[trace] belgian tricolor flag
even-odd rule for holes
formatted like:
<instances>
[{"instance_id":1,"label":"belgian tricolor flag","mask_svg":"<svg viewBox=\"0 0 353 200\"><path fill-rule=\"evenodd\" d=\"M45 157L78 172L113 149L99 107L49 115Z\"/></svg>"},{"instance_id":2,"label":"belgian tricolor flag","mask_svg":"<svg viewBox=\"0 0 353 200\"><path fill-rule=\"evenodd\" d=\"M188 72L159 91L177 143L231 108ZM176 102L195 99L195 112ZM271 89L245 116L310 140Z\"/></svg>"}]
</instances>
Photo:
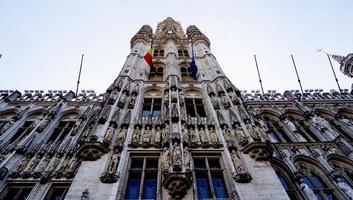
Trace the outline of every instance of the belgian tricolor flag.
<instances>
[{"instance_id":1,"label":"belgian tricolor flag","mask_svg":"<svg viewBox=\"0 0 353 200\"><path fill-rule=\"evenodd\" d=\"M144 58L148 65L151 67L153 66L152 60L153 56L153 53L154 49L152 48L152 44L148 51L145 55Z\"/></svg>"}]
</instances>

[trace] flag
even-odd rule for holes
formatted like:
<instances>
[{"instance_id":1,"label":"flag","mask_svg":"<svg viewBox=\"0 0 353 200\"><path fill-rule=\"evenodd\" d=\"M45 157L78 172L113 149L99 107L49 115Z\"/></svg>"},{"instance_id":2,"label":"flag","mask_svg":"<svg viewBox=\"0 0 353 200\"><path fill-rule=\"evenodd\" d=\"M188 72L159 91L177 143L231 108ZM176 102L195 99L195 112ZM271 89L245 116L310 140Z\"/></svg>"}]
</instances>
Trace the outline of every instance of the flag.
<instances>
[{"instance_id":1,"label":"flag","mask_svg":"<svg viewBox=\"0 0 353 200\"><path fill-rule=\"evenodd\" d=\"M151 67L153 66L152 60L153 56L153 53L154 49L152 48L152 44L148 51L145 55L144 58L148 65Z\"/></svg>"},{"instance_id":2,"label":"flag","mask_svg":"<svg viewBox=\"0 0 353 200\"><path fill-rule=\"evenodd\" d=\"M191 73L193 77L193 78L197 80L199 76L198 69L196 65L194 54L193 45L192 43L192 60L189 66L188 71L191 72Z\"/></svg>"}]
</instances>

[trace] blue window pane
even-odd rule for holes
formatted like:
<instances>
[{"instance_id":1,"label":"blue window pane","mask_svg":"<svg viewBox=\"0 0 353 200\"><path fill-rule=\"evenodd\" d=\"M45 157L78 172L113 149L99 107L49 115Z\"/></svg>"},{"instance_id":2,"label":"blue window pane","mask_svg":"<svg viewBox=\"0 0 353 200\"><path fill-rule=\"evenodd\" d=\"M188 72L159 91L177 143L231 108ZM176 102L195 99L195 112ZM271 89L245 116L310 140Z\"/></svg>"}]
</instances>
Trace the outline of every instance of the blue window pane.
<instances>
[{"instance_id":1,"label":"blue window pane","mask_svg":"<svg viewBox=\"0 0 353 200\"><path fill-rule=\"evenodd\" d=\"M143 111L142 115L143 117L147 117L150 116L150 111Z\"/></svg>"},{"instance_id":2,"label":"blue window pane","mask_svg":"<svg viewBox=\"0 0 353 200\"><path fill-rule=\"evenodd\" d=\"M321 178L315 175L312 175L312 177L316 184L319 188L327 188L326 184L325 184Z\"/></svg>"},{"instance_id":3,"label":"blue window pane","mask_svg":"<svg viewBox=\"0 0 353 200\"><path fill-rule=\"evenodd\" d=\"M149 173L145 175L147 176L146 177L144 182L143 195L143 199L150 199L148 200L156 199L157 183L157 174L155 173Z\"/></svg>"},{"instance_id":4,"label":"blue window pane","mask_svg":"<svg viewBox=\"0 0 353 200\"><path fill-rule=\"evenodd\" d=\"M126 195L126 199L131 199L129 200L137 199L139 198L139 194L141 179L141 174L139 173L137 174L131 174L131 176L128 181Z\"/></svg>"},{"instance_id":5,"label":"blue window pane","mask_svg":"<svg viewBox=\"0 0 353 200\"><path fill-rule=\"evenodd\" d=\"M199 174L197 174L196 180L198 196L199 199L204 199L211 198L210 190L207 177L207 174L201 173Z\"/></svg>"},{"instance_id":6,"label":"blue window pane","mask_svg":"<svg viewBox=\"0 0 353 200\"><path fill-rule=\"evenodd\" d=\"M157 117L160 116L161 112L160 110L154 110L153 113L153 117Z\"/></svg>"},{"instance_id":7,"label":"blue window pane","mask_svg":"<svg viewBox=\"0 0 353 200\"><path fill-rule=\"evenodd\" d=\"M318 200L324 200L324 199L319 192L315 192L316 196L317 196Z\"/></svg>"},{"instance_id":8,"label":"blue window pane","mask_svg":"<svg viewBox=\"0 0 353 200\"><path fill-rule=\"evenodd\" d=\"M303 179L304 183L307 184L310 189L313 189L314 187L314 186L310 180L309 181L308 177L304 176Z\"/></svg>"},{"instance_id":9,"label":"blue window pane","mask_svg":"<svg viewBox=\"0 0 353 200\"><path fill-rule=\"evenodd\" d=\"M277 175L284 189L287 190L289 189L289 185L287 181L283 176L279 175Z\"/></svg>"},{"instance_id":10,"label":"blue window pane","mask_svg":"<svg viewBox=\"0 0 353 200\"><path fill-rule=\"evenodd\" d=\"M228 195L226 191L225 185L223 179L223 178L218 177L216 178L212 178L213 188L214 186L215 194L216 198L228 198Z\"/></svg>"},{"instance_id":11,"label":"blue window pane","mask_svg":"<svg viewBox=\"0 0 353 200\"><path fill-rule=\"evenodd\" d=\"M336 199L334 195L332 194L334 193L329 192L327 193L325 193L326 198L329 200L335 200Z\"/></svg>"},{"instance_id":12,"label":"blue window pane","mask_svg":"<svg viewBox=\"0 0 353 200\"><path fill-rule=\"evenodd\" d=\"M342 181L344 182L351 187L352 187L352 185L345 177L341 177Z\"/></svg>"}]
</instances>

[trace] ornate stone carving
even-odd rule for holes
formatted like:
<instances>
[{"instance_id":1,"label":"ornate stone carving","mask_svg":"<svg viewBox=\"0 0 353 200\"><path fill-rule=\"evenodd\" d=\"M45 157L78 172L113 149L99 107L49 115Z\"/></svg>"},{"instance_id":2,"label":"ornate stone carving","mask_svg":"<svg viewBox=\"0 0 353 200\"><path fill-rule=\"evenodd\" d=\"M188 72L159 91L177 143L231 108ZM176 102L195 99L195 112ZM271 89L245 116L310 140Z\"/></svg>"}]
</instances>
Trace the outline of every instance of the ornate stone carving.
<instances>
[{"instance_id":1,"label":"ornate stone carving","mask_svg":"<svg viewBox=\"0 0 353 200\"><path fill-rule=\"evenodd\" d=\"M98 120L98 123L103 124L105 123L108 118L110 113L111 107L112 106L108 105L102 110L102 112Z\"/></svg>"},{"instance_id":2,"label":"ornate stone carving","mask_svg":"<svg viewBox=\"0 0 353 200\"><path fill-rule=\"evenodd\" d=\"M111 143L114 133L115 129L114 126L110 125L112 126L109 126L104 137L103 143L107 145L109 145Z\"/></svg>"},{"instance_id":3,"label":"ornate stone carving","mask_svg":"<svg viewBox=\"0 0 353 200\"><path fill-rule=\"evenodd\" d=\"M0 135L6 132L15 122L12 120L7 122L6 122L4 126L0 129Z\"/></svg>"},{"instance_id":4,"label":"ornate stone carving","mask_svg":"<svg viewBox=\"0 0 353 200\"><path fill-rule=\"evenodd\" d=\"M342 181L342 179L341 178L337 178L336 180L337 184L341 190L345 193L348 198L349 196L349 199L353 199L353 190L346 182Z\"/></svg>"},{"instance_id":5,"label":"ornate stone carving","mask_svg":"<svg viewBox=\"0 0 353 200\"><path fill-rule=\"evenodd\" d=\"M225 109L229 109L230 107L230 103L227 96L223 93L221 95L221 101Z\"/></svg>"},{"instance_id":6,"label":"ornate stone carving","mask_svg":"<svg viewBox=\"0 0 353 200\"><path fill-rule=\"evenodd\" d=\"M261 140L259 134L256 129L255 126L256 125L254 125L249 121L247 121L246 126L248 130L248 131L251 136L255 141L259 141Z\"/></svg>"},{"instance_id":7,"label":"ornate stone carving","mask_svg":"<svg viewBox=\"0 0 353 200\"><path fill-rule=\"evenodd\" d=\"M113 153L111 157L110 162L109 162L107 170L100 176L101 181L104 183L112 183L117 181L118 175L116 175L116 172L118 164L120 159L119 154Z\"/></svg>"},{"instance_id":8,"label":"ornate stone carving","mask_svg":"<svg viewBox=\"0 0 353 200\"><path fill-rule=\"evenodd\" d=\"M301 180L300 187L303 192L304 193L308 200L316 200L318 199L316 195L310 188L310 187Z\"/></svg>"},{"instance_id":9,"label":"ornate stone carving","mask_svg":"<svg viewBox=\"0 0 353 200\"><path fill-rule=\"evenodd\" d=\"M69 166L67 170L66 171L66 176L67 178L71 178L75 176L74 175L76 172L76 170L79 164L79 161L75 156L71 161Z\"/></svg>"},{"instance_id":10,"label":"ornate stone carving","mask_svg":"<svg viewBox=\"0 0 353 200\"><path fill-rule=\"evenodd\" d=\"M143 139L143 145L144 147L148 147L150 144L150 143L152 136L152 132L150 128L150 126L146 126L146 129L144 130Z\"/></svg>"},{"instance_id":11,"label":"ornate stone carving","mask_svg":"<svg viewBox=\"0 0 353 200\"><path fill-rule=\"evenodd\" d=\"M162 171L164 174L169 172L169 170L171 163L170 157L170 153L167 147L165 147L161 157L161 165Z\"/></svg>"},{"instance_id":12,"label":"ornate stone carving","mask_svg":"<svg viewBox=\"0 0 353 200\"><path fill-rule=\"evenodd\" d=\"M251 181L251 177L250 175L245 168L244 164L239 155L235 150L232 150L231 156L232 158L233 164L235 168L236 172L233 176L236 182L240 182L242 183L249 182Z\"/></svg>"},{"instance_id":13,"label":"ornate stone carving","mask_svg":"<svg viewBox=\"0 0 353 200\"><path fill-rule=\"evenodd\" d=\"M184 149L184 161L185 167L187 170L191 170L191 156L189 151L187 147Z\"/></svg>"},{"instance_id":14,"label":"ornate stone carving","mask_svg":"<svg viewBox=\"0 0 353 200\"><path fill-rule=\"evenodd\" d=\"M119 99L118 104L117 104L119 108L123 108L127 100L127 91L123 91Z\"/></svg>"},{"instance_id":15,"label":"ornate stone carving","mask_svg":"<svg viewBox=\"0 0 353 200\"><path fill-rule=\"evenodd\" d=\"M216 96L211 96L211 102L215 110L219 110L219 105L218 100Z\"/></svg>"},{"instance_id":16,"label":"ornate stone carving","mask_svg":"<svg viewBox=\"0 0 353 200\"><path fill-rule=\"evenodd\" d=\"M181 145L176 142L173 145L173 152L172 156L173 170L176 171L180 171L183 169L181 168L182 162L182 151L180 146Z\"/></svg>"},{"instance_id":17,"label":"ornate stone carving","mask_svg":"<svg viewBox=\"0 0 353 200\"><path fill-rule=\"evenodd\" d=\"M160 126L157 126L156 130L155 131L154 138L153 136L154 140L154 143L155 147L159 147L161 146L162 138L162 132Z\"/></svg>"},{"instance_id":18,"label":"ornate stone carving","mask_svg":"<svg viewBox=\"0 0 353 200\"><path fill-rule=\"evenodd\" d=\"M170 129L169 124L166 123L162 133L163 145L163 146L167 146L169 144L170 140Z\"/></svg>"},{"instance_id":19,"label":"ornate stone carving","mask_svg":"<svg viewBox=\"0 0 353 200\"><path fill-rule=\"evenodd\" d=\"M136 126L133 132L132 139L132 144L133 146L137 146L140 141L141 131L139 126Z\"/></svg>"},{"instance_id":20,"label":"ornate stone carving","mask_svg":"<svg viewBox=\"0 0 353 200\"><path fill-rule=\"evenodd\" d=\"M241 124L236 123L234 129L235 127L235 135L237 138L239 142L242 146L246 146L244 145L248 144L248 139L240 125Z\"/></svg>"}]
</instances>

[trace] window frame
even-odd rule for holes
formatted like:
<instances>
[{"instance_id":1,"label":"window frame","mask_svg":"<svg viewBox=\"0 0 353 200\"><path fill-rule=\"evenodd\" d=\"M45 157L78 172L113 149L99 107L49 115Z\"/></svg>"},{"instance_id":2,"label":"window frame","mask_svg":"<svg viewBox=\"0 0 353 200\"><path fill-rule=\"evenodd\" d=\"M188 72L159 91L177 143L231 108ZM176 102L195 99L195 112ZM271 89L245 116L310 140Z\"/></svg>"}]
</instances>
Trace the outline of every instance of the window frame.
<instances>
[{"instance_id":1,"label":"window frame","mask_svg":"<svg viewBox=\"0 0 353 200\"><path fill-rule=\"evenodd\" d=\"M11 189L15 189L13 188L19 189L16 194L13 200L20 200L19 198L24 189L30 189L27 199L30 196L34 189L36 185L35 183L27 183L29 182L24 183L18 182L14 183L10 182L11 183L7 183L6 185L0 193L0 199L5 199L6 195L7 196Z\"/></svg>"},{"instance_id":2,"label":"window frame","mask_svg":"<svg viewBox=\"0 0 353 200\"><path fill-rule=\"evenodd\" d=\"M162 97L156 96L152 96L154 97L144 97L144 101L142 107L142 111L141 113L142 117L161 117L162 113ZM147 115L144 114L146 110L145 109L146 104L148 105L149 105L149 114ZM159 114L158 116L154 116L155 111L158 111L155 108L155 106L159 106ZM151 99L151 103L149 103L147 104L146 101L146 99ZM157 99L160 100L160 103L155 103L155 102Z\"/></svg>"},{"instance_id":3,"label":"window frame","mask_svg":"<svg viewBox=\"0 0 353 200\"><path fill-rule=\"evenodd\" d=\"M64 191L62 197L61 195L61 200L64 200L70 188L71 184L71 182L67 182L59 183L54 182L54 184L53 182L47 191L43 200L49 200L51 199L53 194L55 191L55 189L63 189L64 187Z\"/></svg>"},{"instance_id":4,"label":"window frame","mask_svg":"<svg viewBox=\"0 0 353 200\"><path fill-rule=\"evenodd\" d=\"M206 111L204 104L203 99L202 97L185 97L184 99L186 110L187 115L191 114L190 115L191 117L195 117L200 116L202 118L207 116ZM187 108L192 106L189 105L192 105L193 109L193 113L196 115L194 116L189 112L192 112L188 109ZM199 111L198 108L202 108L202 112L201 113L197 112ZM195 100L201 100L201 103L196 102ZM190 100L192 100L192 103L189 103ZM204 115L201 115L202 114Z\"/></svg>"}]
</instances>

